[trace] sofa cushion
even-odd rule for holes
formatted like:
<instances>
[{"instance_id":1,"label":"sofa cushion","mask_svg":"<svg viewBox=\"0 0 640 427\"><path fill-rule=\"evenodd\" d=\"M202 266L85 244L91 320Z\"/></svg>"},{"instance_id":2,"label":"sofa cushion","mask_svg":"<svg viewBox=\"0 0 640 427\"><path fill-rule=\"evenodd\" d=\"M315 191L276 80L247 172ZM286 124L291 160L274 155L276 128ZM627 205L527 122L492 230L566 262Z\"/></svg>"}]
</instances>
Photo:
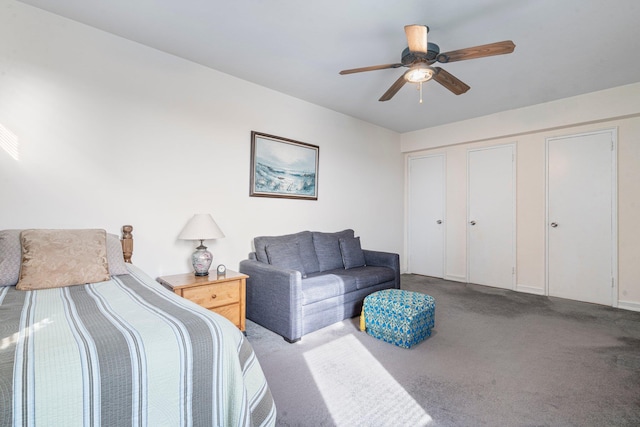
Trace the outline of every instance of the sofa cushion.
<instances>
[{"instance_id":1,"label":"sofa cushion","mask_svg":"<svg viewBox=\"0 0 640 427\"><path fill-rule=\"evenodd\" d=\"M354 230L348 229L335 233L313 232L313 242L319 265L319 271L325 271L344 268L339 242L339 238L354 238Z\"/></svg>"},{"instance_id":2,"label":"sofa cushion","mask_svg":"<svg viewBox=\"0 0 640 427\"><path fill-rule=\"evenodd\" d=\"M272 244L294 244L298 242L300 258L307 274L319 271L319 264L312 238L312 233L309 231L303 231L298 233L279 236L261 236L254 238L255 251L257 260L264 263L270 263L266 251L266 246Z\"/></svg>"},{"instance_id":3,"label":"sofa cushion","mask_svg":"<svg viewBox=\"0 0 640 427\"><path fill-rule=\"evenodd\" d=\"M302 304L307 305L330 298L343 295L350 292L357 290L356 281L354 277L348 276L339 276L334 274L318 273L314 273L301 281L302 295Z\"/></svg>"},{"instance_id":4,"label":"sofa cushion","mask_svg":"<svg viewBox=\"0 0 640 427\"><path fill-rule=\"evenodd\" d=\"M340 238L339 241L342 258L345 269L350 269L352 268L365 266L365 260L363 251L362 250L359 236L354 238Z\"/></svg>"},{"instance_id":5,"label":"sofa cushion","mask_svg":"<svg viewBox=\"0 0 640 427\"><path fill-rule=\"evenodd\" d=\"M393 269L387 267L373 266L364 266L349 269L335 270L332 273L339 276L345 281L352 279L354 280L357 289L362 289L395 280L395 273Z\"/></svg>"},{"instance_id":6,"label":"sofa cushion","mask_svg":"<svg viewBox=\"0 0 640 427\"><path fill-rule=\"evenodd\" d=\"M269 264L277 267L299 271L302 275L302 277L306 277L306 273L300 254L298 241L293 244L278 243L267 245L265 249L268 257Z\"/></svg>"}]
</instances>

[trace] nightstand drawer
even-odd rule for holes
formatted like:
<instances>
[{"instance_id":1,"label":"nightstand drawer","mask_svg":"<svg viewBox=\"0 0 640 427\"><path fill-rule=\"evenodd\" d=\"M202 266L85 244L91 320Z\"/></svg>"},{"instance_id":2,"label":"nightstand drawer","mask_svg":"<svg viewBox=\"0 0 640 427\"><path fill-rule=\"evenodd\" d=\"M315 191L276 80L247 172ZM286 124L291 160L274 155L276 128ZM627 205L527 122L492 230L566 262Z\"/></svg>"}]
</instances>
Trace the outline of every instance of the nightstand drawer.
<instances>
[{"instance_id":1,"label":"nightstand drawer","mask_svg":"<svg viewBox=\"0 0 640 427\"><path fill-rule=\"evenodd\" d=\"M241 312L239 304L234 304L212 309L215 312L223 316L229 320L234 324L238 326L241 322L240 315Z\"/></svg>"},{"instance_id":2,"label":"nightstand drawer","mask_svg":"<svg viewBox=\"0 0 640 427\"><path fill-rule=\"evenodd\" d=\"M206 285L183 289L182 292L182 296L206 308L213 308L240 302L240 281L232 281L226 283Z\"/></svg>"}]
</instances>

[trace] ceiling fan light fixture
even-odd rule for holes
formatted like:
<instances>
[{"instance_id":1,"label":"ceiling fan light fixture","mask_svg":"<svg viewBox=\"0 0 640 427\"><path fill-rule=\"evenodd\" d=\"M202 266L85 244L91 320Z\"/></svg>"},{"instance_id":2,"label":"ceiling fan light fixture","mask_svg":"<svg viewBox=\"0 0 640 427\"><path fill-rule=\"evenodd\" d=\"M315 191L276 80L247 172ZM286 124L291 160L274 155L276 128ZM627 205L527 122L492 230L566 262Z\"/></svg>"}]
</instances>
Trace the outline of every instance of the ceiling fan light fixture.
<instances>
[{"instance_id":1,"label":"ceiling fan light fixture","mask_svg":"<svg viewBox=\"0 0 640 427\"><path fill-rule=\"evenodd\" d=\"M412 67L405 75L406 80L411 83L422 83L432 79L435 74L435 70L431 67L424 65L420 64Z\"/></svg>"},{"instance_id":2,"label":"ceiling fan light fixture","mask_svg":"<svg viewBox=\"0 0 640 427\"><path fill-rule=\"evenodd\" d=\"M401 53L401 59L399 63L395 63L349 69L340 71L340 75L403 67L410 68L401 75L396 80L379 99L380 102L389 101L407 82L416 84L417 88L420 92L420 102L422 102L422 84L432 79L454 94L460 95L468 91L470 87L459 79L440 67L431 67L435 62L447 63L491 56L508 54L514 52L515 44L510 40L498 42L441 53L438 45L427 40L429 28L423 25L406 25L404 29L408 45Z\"/></svg>"}]
</instances>

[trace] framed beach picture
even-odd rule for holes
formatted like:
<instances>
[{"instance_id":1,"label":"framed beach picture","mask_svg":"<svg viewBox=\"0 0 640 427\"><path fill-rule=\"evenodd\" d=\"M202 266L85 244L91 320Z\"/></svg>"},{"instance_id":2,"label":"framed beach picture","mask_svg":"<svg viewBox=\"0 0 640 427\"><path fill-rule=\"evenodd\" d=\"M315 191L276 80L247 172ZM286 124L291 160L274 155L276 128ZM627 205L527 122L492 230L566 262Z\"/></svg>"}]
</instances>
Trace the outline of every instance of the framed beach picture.
<instances>
[{"instance_id":1,"label":"framed beach picture","mask_svg":"<svg viewBox=\"0 0 640 427\"><path fill-rule=\"evenodd\" d=\"M319 147L317 146L285 138L252 131L251 136L251 161L250 196L318 200L318 171Z\"/></svg>"}]
</instances>

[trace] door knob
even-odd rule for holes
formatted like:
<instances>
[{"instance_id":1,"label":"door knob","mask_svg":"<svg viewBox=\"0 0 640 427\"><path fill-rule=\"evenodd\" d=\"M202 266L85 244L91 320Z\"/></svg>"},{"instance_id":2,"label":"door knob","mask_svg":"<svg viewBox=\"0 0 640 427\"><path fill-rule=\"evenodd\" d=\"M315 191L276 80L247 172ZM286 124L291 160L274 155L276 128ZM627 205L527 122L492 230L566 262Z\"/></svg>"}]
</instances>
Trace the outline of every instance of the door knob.
<instances>
[{"instance_id":1,"label":"door knob","mask_svg":"<svg viewBox=\"0 0 640 427\"><path fill-rule=\"evenodd\" d=\"M442 220L437 220L437 222L436 220L437 224L442 224Z\"/></svg>"},{"instance_id":2,"label":"door knob","mask_svg":"<svg viewBox=\"0 0 640 427\"><path fill-rule=\"evenodd\" d=\"M554 228L558 227L558 224L554 222L553 222L549 225Z\"/></svg>"},{"instance_id":3,"label":"door knob","mask_svg":"<svg viewBox=\"0 0 640 427\"><path fill-rule=\"evenodd\" d=\"M470 225L474 226L475 224L476 226L476 222L472 220L471 222L470 220Z\"/></svg>"}]
</instances>

